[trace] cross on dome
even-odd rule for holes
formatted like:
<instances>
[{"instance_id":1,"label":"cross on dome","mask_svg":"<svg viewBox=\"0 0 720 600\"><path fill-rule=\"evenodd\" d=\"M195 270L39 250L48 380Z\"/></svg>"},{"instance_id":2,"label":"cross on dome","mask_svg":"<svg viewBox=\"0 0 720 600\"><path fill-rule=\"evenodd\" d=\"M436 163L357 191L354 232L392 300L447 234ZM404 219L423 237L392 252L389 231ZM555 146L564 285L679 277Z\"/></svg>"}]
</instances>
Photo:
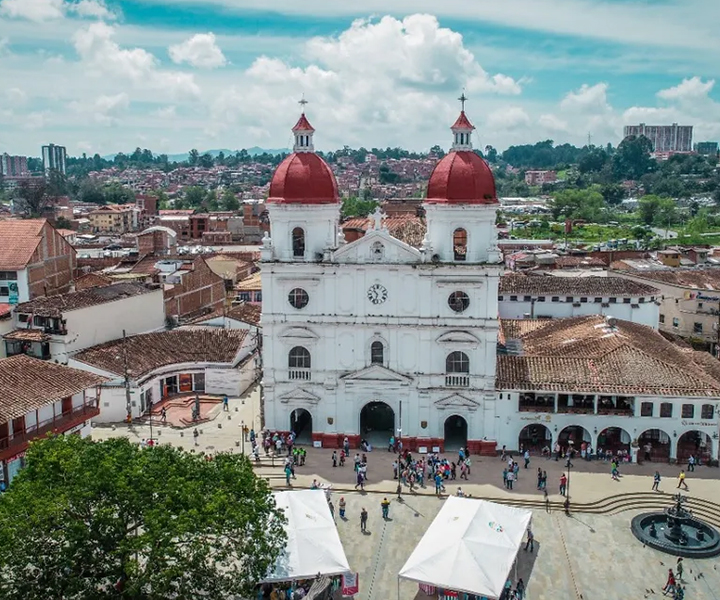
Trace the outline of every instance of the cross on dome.
<instances>
[{"instance_id":1,"label":"cross on dome","mask_svg":"<svg viewBox=\"0 0 720 600\"><path fill-rule=\"evenodd\" d=\"M301 107L301 115L292 130L295 137L293 152L314 152L313 137L314 129L305 116L305 107L308 103L303 94L302 99L297 102Z\"/></svg>"},{"instance_id":2,"label":"cross on dome","mask_svg":"<svg viewBox=\"0 0 720 600\"><path fill-rule=\"evenodd\" d=\"M454 135L454 141L451 150L472 150L472 142L471 140L472 132L475 128L465 114L465 105L467 98L463 90L462 94L458 99L461 104L461 113L451 128Z\"/></svg>"}]
</instances>

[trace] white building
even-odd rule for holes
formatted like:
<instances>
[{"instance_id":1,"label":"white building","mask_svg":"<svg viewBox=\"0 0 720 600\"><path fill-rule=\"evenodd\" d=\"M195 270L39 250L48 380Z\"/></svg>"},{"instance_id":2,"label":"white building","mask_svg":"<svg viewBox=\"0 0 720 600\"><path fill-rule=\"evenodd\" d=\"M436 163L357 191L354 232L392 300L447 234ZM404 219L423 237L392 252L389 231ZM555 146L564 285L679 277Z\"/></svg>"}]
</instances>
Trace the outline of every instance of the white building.
<instances>
[{"instance_id":1,"label":"white building","mask_svg":"<svg viewBox=\"0 0 720 600\"><path fill-rule=\"evenodd\" d=\"M130 413L133 419L143 415L150 406L172 396L197 393L216 395L240 396L259 376L257 349L257 336L247 330L194 327L185 327L172 330L133 336L92 347L76 354L70 360L69 365L107 378L100 391L100 413L95 422L121 422L128 417L128 392L130 400Z\"/></svg>"},{"instance_id":2,"label":"white building","mask_svg":"<svg viewBox=\"0 0 720 600\"><path fill-rule=\"evenodd\" d=\"M501 320L497 377L497 441L509 449L517 449L522 445L538 451L545 446L552 449L557 441L565 449L572 439L577 450L584 443L595 449L632 451L634 441L642 460L648 444L653 460L687 460L691 453L705 462L718 460L718 410L720 406L720 363L709 354L673 344L656 331L643 325L600 316L589 316L558 320Z\"/></svg>"},{"instance_id":3,"label":"white building","mask_svg":"<svg viewBox=\"0 0 720 600\"><path fill-rule=\"evenodd\" d=\"M565 318L592 315L606 315L658 329L660 291L650 285L617 277L570 277L545 274L524 274L508 273L500 278L498 305L500 319L547 318Z\"/></svg>"},{"instance_id":4,"label":"white building","mask_svg":"<svg viewBox=\"0 0 720 600\"><path fill-rule=\"evenodd\" d=\"M263 376L266 426L274 430L295 430L300 437L334 447L346 435L356 447L362 437L382 446L400 430L408 448L466 444L474 451L495 451L496 421L495 371L497 332L497 300L501 258L496 245L495 214L498 206L493 175L485 161L472 151L471 135L474 128L463 111L453 126L454 142L451 152L439 162L430 178L426 203L427 233L419 249L393 238L383 226L383 214L375 212L373 229L352 243L345 243L339 224L340 206L336 183L330 168L313 151L313 130L303 113L294 129L295 151L280 164L271 183L268 203L271 234L264 238L262 251L263 335Z\"/></svg>"},{"instance_id":5,"label":"white building","mask_svg":"<svg viewBox=\"0 0 720 600\"><path fill-rule=\"evenodd\" d=\"M130 335L164 329L165 319L163 289L159 286L134 283L119 283L59 295L42 297L20 304L15 308L13 317L15 329L3 336L8 356L23 354L67 364L69 358L72 354L95 345L122 338L123 334Z\"/></svg>"}]
</instances>

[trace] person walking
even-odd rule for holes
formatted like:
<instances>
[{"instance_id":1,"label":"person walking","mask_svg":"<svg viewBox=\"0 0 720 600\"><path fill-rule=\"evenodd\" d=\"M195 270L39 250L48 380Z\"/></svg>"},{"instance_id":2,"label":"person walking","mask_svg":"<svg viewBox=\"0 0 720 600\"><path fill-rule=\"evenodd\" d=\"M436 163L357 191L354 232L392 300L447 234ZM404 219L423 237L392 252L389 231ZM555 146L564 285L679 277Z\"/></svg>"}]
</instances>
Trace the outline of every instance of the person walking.
<instances>
[{"instance_id":1,"label":"person walking","mask_svg":"<svg viewBox=\"0 0 720 600\"><path fill-rule=\"evenodd\" d=\"M193 433L194 443L195 447L199 445L198 441L199 433L197 428L194 428Z\"/></svg>"},{"instance_id":2,"label":"person walking","mask_svg":"<svg viewBox=\"0 0 720 600\"><path fill-rule=\"evenodd\" d=\"M516 596L518 600L523 600L523 599L525 595L525 586L522 578L519 578L517 583L516 586Z\"/></svg>"},{"instance_id":3,"label":"person walking","mask_svg":"<svg viewBox=\"0 0 720 600\"><path fill-rule=\"evenodd\" d=\"M229 400L227 395L224 395L223 398L222 402L223 404L223 411L228 412L229 410Z\"/></svg>"},{"instance_id":4,"label":"person walking","mask_svg":"<svg viewBox=\"0 0 720 600\"><path fill-rule=\"evenodd\" d=\"M667 581L663 589L663 595L667 595L669 593L674 593L676 582L672 569L668 569L668 576Z\"/></svg>"},{"instance_id":5,"label":"person walking","mask_svg":"<svg viewBox=\"0 0 720 600\"><path fill-rule=\"evenodd\" d=\"M349 451L350 447L349 445L349 441L347 437L345 437L343 441L343 449L345 453L346 456L349 456Z\"/></svg>"},{"instance_id":6,"label":"person walking","mask_svg":"<svg viewBox=\"0 0 720 600\"><path fill-rule=\"evenodd\" d=\"M161 410L161 423L166 424L167 420L167 411L165 407L162 407Z\"/></svg>"},{"instance_id":7,"label":"person walking","mask_svg":"<svg viewBox=\"0 0 720 600\"><path fill-rule=\"evenodd\" d=\"M678 484L677 486L678 490L682 486L684 490L688 491L688 487L686 483L686 475L684 470L681 470L679 475L678 478Z\"/></svg>"},{"instance_id":8,"label":"person walking","mask_svg":"<svg viewBox=\"0 0 720 600\"><path fill-rule=\"evenodd\" d=\"M567 478L565 474L563 473L560 478L559 491L560 495L565 496L567 483Z\"/></svg>"},{"instance_id":9,"label":"person walking","mask_svg":"<svg viewBox=\"0 0 720 600\"><path fill-rule=\"evenodd\" d=\"M695 456L691 454L688 460L688 472L694 472L695 470L695 465L696 461Z\"/></svg>"},{"instance_id":10,"label":"person walking","mask_svg":"<svg viewBox=\"0 0 720 600\"><path fill-rule=\"evenodd\" d=\"M336 451L334 450L332 454L332 465L334 468L337 467L338 456Z\"/></svg>"},{"instance_id":11,"label":"person walking","mask_svg":"<svg viewBox=\"0 0 720 600\"><path fill-rule=\"evenodd\" d=\"M507 480L508 472L507 468L504 468L502 473L503 483L505 488L506 488L507 490L508 486Z\"/></svg>"},{"instance_id":12,"label":"person walking","mask_svg":"<svg viewBox=\"0 0 720 600\"><path fill-rule=\"evenodd\" d=\"M678 557L676 565L677 581L682 581L683 577L684 566L683 563L683 557Z\"/></svg>"},{"instance_id":13,"label":"person walking","mask_svg":"<svg viewBox=\"0 0 720 600\"><path fill-rule=\"evenodd\" d=\"M653 477L653 481L652 490L660 492L659 488L659 484L661 480L660 472L656 470L654 475Z\"/></svg>"},{"instance_id":14,"label":"person walking","mask_svg":"<svg viewBox=\"0 0 720 600\"><path fill-rule=\"evenodd\" d=\"M356 480L355 489L357 490L358 486L360 486L361 491L364 491L364 477L362 471L358 470L356 476Z\"/></svg>"},{"instance_id":15,"label":"person walking","mask_svg":"<svg viewBox=\"0 0 720 600\"><path fill-rule=\"evenodd\" d=\"M523 456L524 460L524 467L525 469L529 468L530 462L530 454L528 449L525 449Z\"/></svg>"},{"instance_id":16,"label":"person walking","mask_svg":"<svg viewBox=\"0 0 720 600\"><path fill-rule=\"evenodd\" d=\"M328 505L333 521L335 520L334 506L331 500L328 500Z\"/></svg>"},{"instance_id":17,"label":"person walking","mask_svg":"<svg viewBox=\"0 0 720 600\"><path fill-rule=\"evenodd\" d=\"M342 520L345 520L346 504L344 497L341 497L339 501L338 507L339 511L339 515Z\"/></svg>"},{"instance_id":18,"label":"person walking","mask_svg":"<svg viewBox=\"0 0 720 600\"><path fill-rule=\"evenodd\" d=\"M538 490L542 489L542 480L543 476L541 468L538 468L537 473L537 488Z\"/></svg>"},{"instance_id":19,"label":"person walking","mask_svg":"<svg viewBox=\"0 0 720 600\"><path fill-rule=\"evenodd\" d=\"M286 486L291 486L292 485L290 479L291 479L292 471L290 464L291 463L286 463L284 469L286 481Z\"/></svg>"},{"instance_id":20,"label":"person walking","mask_svg":"<svg viewBox=\"0 0 720 600\"><path fill-rule=\"evenodd\" d=\"M546 488L543 489L545 503L545 507L546 511L549 514L551 512L550 508L550 504L548 492Z\"/></svg>"},{"instance_id":21,"label":"person walking","mask_svg":"<svg viewBox=\"0 0 720 600\"><path fill-rule=\"evenodd\" d=\"M531 554L534 550L534 535L531 529L529 528L528 527L527 534L527 539L526 544L524 550L527 551L529 546Z\"/></svg>"},{"instance_id":22,"label":"person walking","mask_svg":"<svg viewBox=\"0 0 720 600\"><path fill-rule=\"evenodd\" d=\"M515 479L515 472L511 471L507 473L507 489L512 490L513 490L513 483Z\"/></svg>"},{"instance_id":23,"label":"person walking","mask_svg":"<svg viewBox=\"0 0 720 600\"><path fill-rule=\"evenodd\" d=\"M389 513L390 501L385 497L381 503L382 518L387 521L389 517Z\"/></svg>"},{"instance_id":24,"label":"person walking","mask_svg":"<svg viewBox=\"0 0 720 600\"><path fill-rule=\"evenodd\" d=\"M362 533L366 533L366 528L367 524L368 514L365 508L363 507L360 514L360 528Z\"/></svg>"}]
</instances>

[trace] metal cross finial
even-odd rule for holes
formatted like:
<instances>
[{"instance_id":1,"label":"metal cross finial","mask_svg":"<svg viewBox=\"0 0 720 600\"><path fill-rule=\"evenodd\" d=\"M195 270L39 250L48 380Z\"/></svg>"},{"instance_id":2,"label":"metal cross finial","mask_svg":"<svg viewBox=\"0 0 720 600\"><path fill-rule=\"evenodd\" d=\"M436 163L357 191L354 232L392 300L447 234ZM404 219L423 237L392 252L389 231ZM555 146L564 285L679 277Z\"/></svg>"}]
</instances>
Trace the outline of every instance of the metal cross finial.
<instances>
[{"instance_id":1,"label":"metal cross finial","mask_svg":"<svg viewBox=\"0 0 720 600\"><path fill-rule=\"evenodd\" d=\"M464 113L465 103L467 101L467 97L465 96L464 89L463 92L461 96L457 99L461 102L461 109Z\"/></svg>"},{"instance_id":2,"label":"metal cross finial","mask_svg":"<svg viewBox=\"0 0 720 600\"><path fill-rule=\"evenodd\" d=\"M309 103L308 102L305 98L304 95L304 93L300 101L297 102L301 105L301 108L304 115L304 113L305 105Z\"/></svg>"}]
</instances>

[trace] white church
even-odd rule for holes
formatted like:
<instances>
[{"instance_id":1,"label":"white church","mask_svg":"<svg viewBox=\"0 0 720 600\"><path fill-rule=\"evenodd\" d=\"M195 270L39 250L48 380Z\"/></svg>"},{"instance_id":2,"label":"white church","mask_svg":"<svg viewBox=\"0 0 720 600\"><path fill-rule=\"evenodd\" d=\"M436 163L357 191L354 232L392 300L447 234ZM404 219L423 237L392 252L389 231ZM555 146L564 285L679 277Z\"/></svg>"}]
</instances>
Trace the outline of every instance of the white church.
<instances>
[{"instance_id":1,"label":"white church","mask_svg":"<svg viewBox=\"0 0 720 600\"><path fill-rule=\"evenodd\" d=\"M486 162L471 149L473 126L463 110L451 129L454 135L452 149L437 165L429 181L425 206L427 233L420 248L412 247L388 234L379 208L373 216L374 227L358 240L346 244L340 226L340 203L335 178L329 166L313 151L314 130L303 113L294 128L294 152L280 164L271 182L268 203L271 232L263 241L262 258L264 364L263 375L266 426L271 430L291 430L326 447L337 447L345 436L355 448L362 438L385 447L391 435L400 435L409 448L469 445L472 452L479 452L483 444L494 452L497 435L495 375L498 328L498 285L501 268L495 223L498 204L493 175Z\"/></svg>"}]
</instances>

